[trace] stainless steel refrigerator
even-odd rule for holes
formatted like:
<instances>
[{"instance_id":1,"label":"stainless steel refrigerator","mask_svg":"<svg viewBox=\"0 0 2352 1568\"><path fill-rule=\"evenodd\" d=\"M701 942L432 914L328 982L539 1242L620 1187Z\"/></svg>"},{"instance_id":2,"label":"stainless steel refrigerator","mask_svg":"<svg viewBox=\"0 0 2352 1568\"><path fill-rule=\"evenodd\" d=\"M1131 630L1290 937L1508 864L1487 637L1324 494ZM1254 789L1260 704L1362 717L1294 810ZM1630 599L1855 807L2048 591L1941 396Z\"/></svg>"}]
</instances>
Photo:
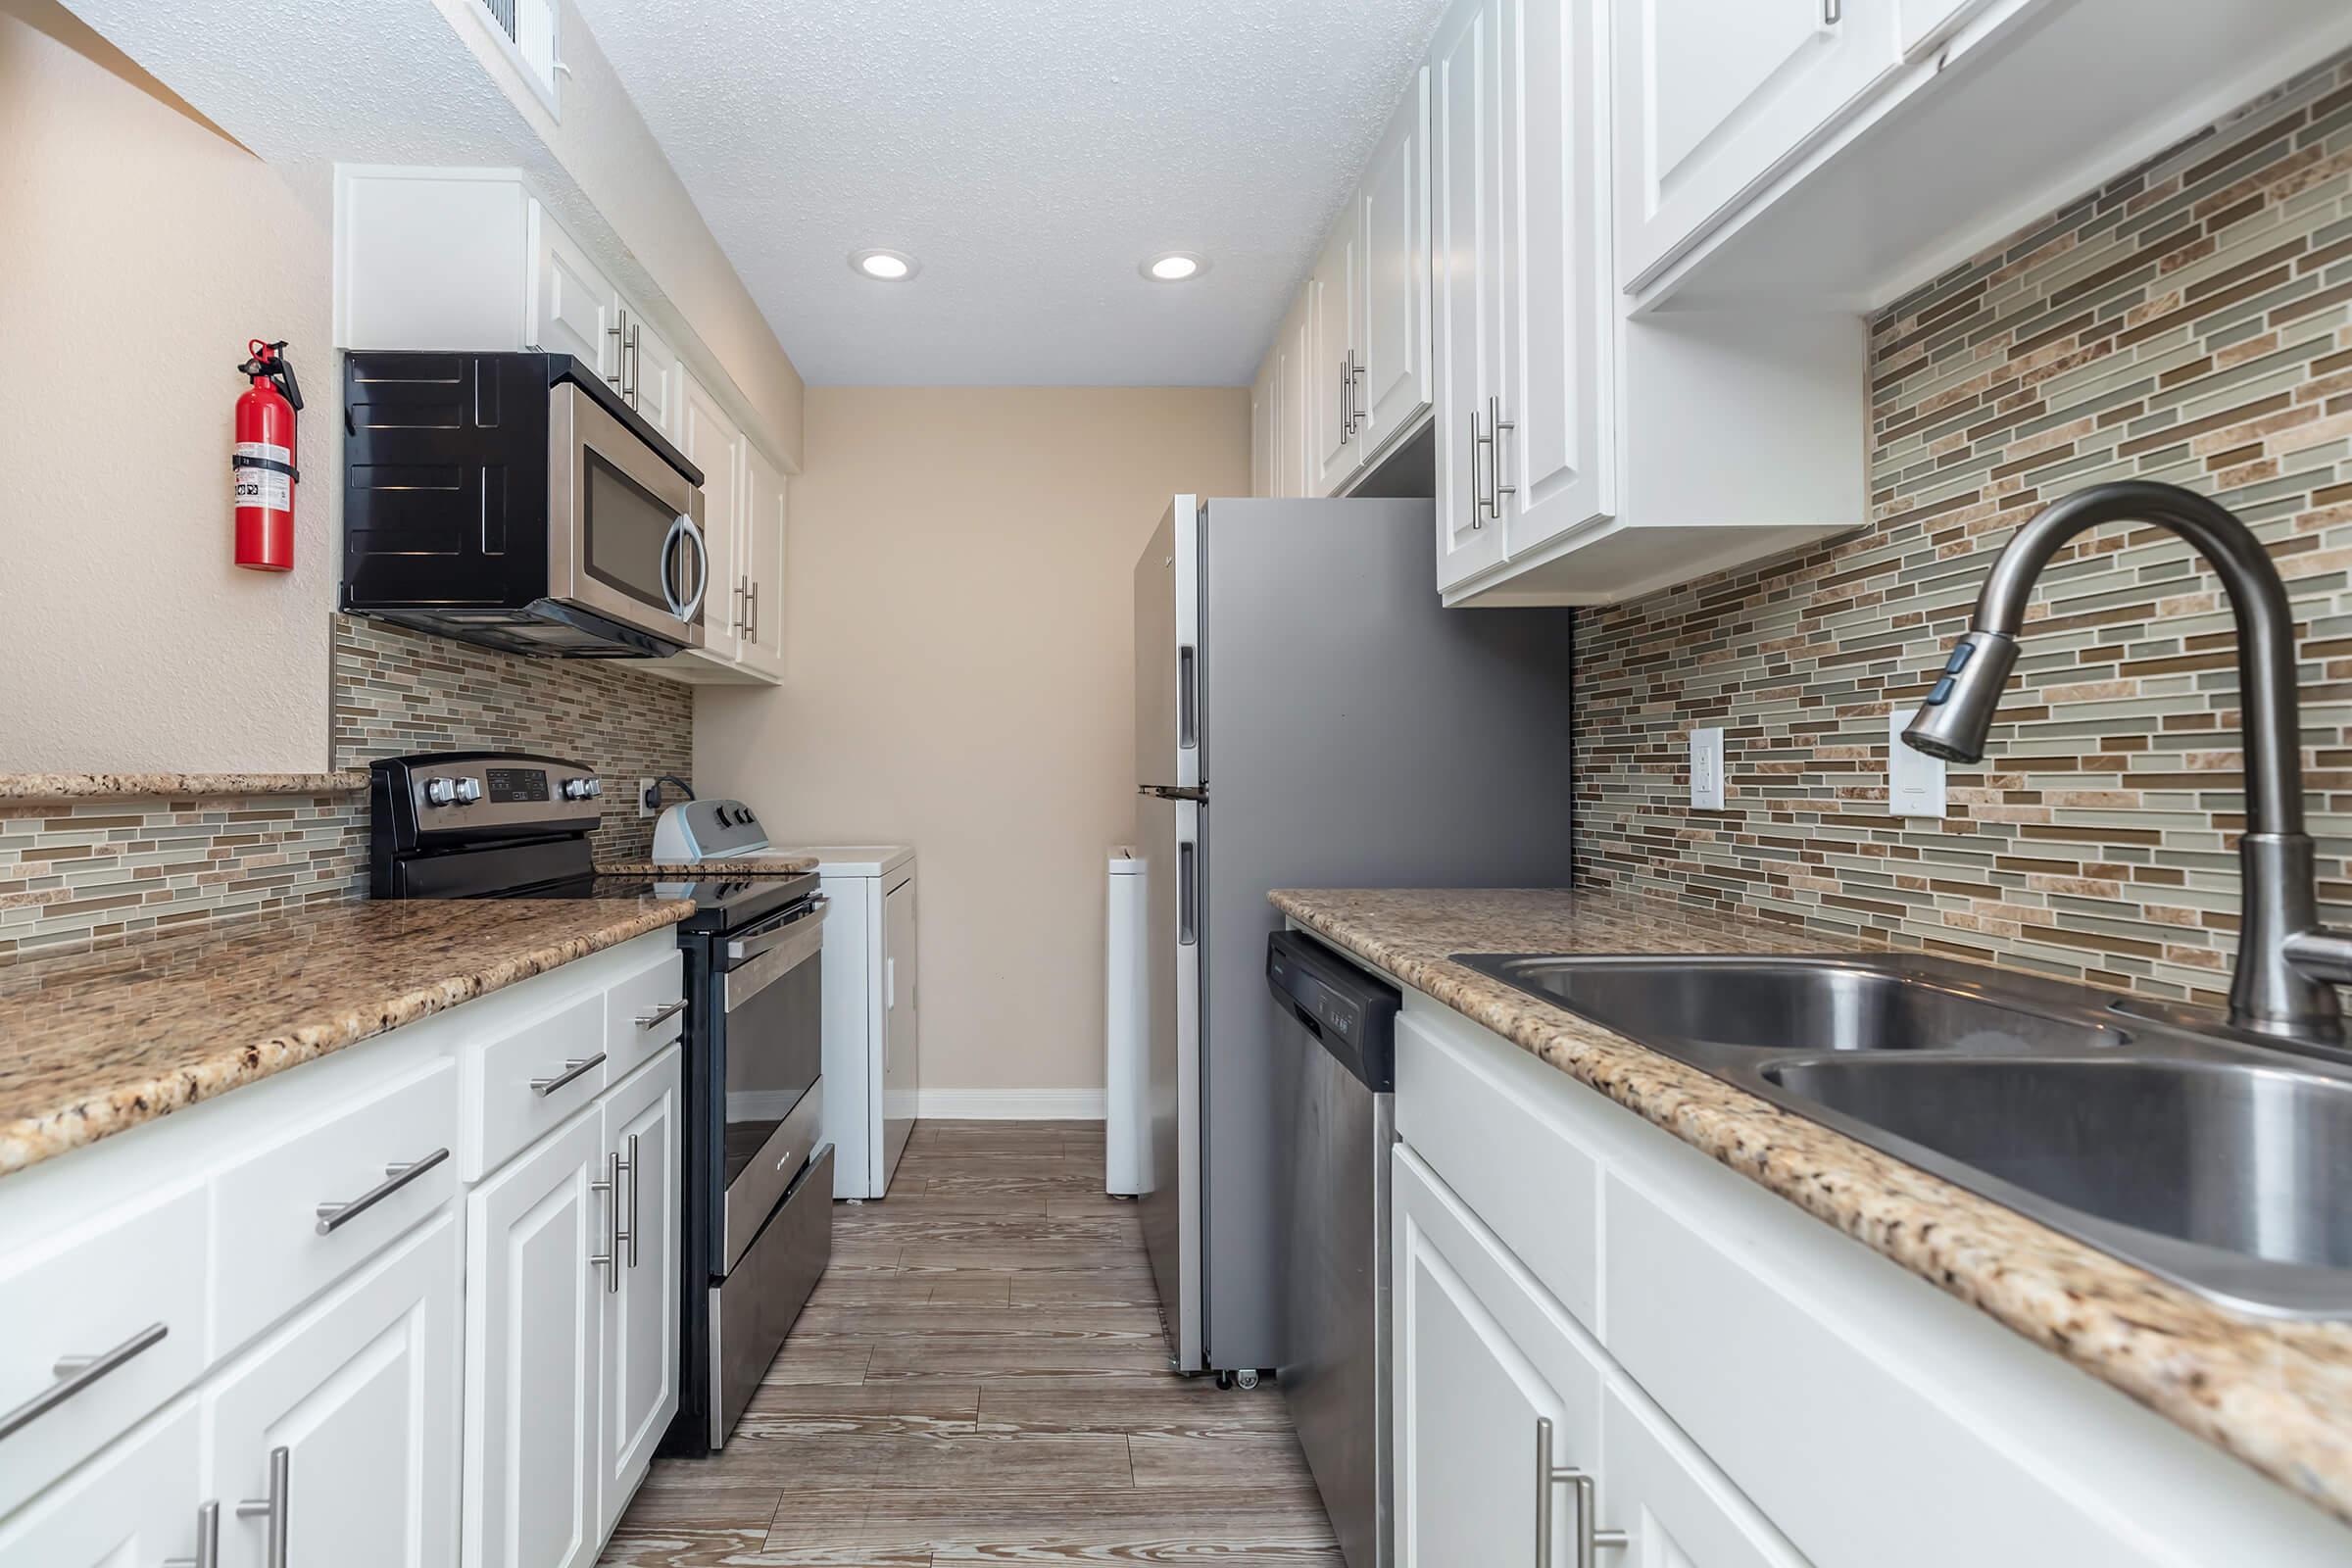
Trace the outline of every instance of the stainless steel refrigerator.
<instances>
[{"instance_id":1,"label":"stainless steel refrigerator","mask_svg":"<svg viewBox=\"0 0 2352 1568\"><path fill-rule=\"evenodd\" d=\"M1571 881L1571 613L1563 609L1443 610L1435 587L1435 512L1429 500L1207 500L1178 495L1136 565L1138 842L1148 897L1149 1135L1141 1215L1177 1370L1249 1371L1280 1364L1275 1160L1285 1133L1273 1114L1275 1011L1262 975L1268 934L1283 923L1265 896L1281 886L1565 886Z\"/></svg>"}]
</instances>

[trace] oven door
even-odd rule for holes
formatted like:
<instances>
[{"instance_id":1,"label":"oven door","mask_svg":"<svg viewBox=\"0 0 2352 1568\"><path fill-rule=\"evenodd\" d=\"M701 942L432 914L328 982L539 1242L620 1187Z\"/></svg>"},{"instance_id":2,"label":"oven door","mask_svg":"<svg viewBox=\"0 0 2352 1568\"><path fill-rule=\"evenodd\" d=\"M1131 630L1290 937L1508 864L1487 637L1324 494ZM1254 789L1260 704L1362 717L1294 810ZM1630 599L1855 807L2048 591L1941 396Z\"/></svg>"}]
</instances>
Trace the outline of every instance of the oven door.
<instances>
[{"instance_id":1,"label":"oven door","mask_svg":"<svg viewBox=\"0 0 2352 1568\"><path fill-rule=\"evenodd\" d=\"M705 641L702 613L710 562L703 530L704 493L625 424L578 388L561 381L549 390L549 597L675 644L700 647Z\"/></svg>"},{"instance_id":2,"label":"oven door","mask_svg":"<svg viewBox=\"0 0 2352 1568\"><path fill-rule=\"evenodd\" d=\"M821 1132L821 945L826 899L818 894L803 906L744 932L717 948L726 966L719 977L723 1014L718 1033L723 1075L721 1120L725 1189L716 1255L720 1274L731 1272L818 1143Z\"/></svg>"}]
</instances>

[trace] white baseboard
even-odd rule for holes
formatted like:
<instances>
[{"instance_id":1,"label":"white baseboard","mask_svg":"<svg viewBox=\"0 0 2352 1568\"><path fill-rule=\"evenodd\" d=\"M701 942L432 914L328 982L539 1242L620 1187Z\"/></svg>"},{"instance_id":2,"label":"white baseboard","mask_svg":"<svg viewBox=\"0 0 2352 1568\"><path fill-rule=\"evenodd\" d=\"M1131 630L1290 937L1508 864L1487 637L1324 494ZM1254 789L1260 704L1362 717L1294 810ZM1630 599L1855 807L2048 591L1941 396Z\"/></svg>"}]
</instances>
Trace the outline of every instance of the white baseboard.
<instances>
[{"instance_id":1,"label":"white baseboard","mask_svg":"<svg viewBox=\"0 0 2352 1568\"><path fill-rule=\"evenodd\" d=\"M1102 1089L993 1090L927 1088L917 1090L917 1114L920 1119L955 1120L1047 1120L1101 1121L1105 1116L1105 1092Z\"/></svg>"}]
</instances>

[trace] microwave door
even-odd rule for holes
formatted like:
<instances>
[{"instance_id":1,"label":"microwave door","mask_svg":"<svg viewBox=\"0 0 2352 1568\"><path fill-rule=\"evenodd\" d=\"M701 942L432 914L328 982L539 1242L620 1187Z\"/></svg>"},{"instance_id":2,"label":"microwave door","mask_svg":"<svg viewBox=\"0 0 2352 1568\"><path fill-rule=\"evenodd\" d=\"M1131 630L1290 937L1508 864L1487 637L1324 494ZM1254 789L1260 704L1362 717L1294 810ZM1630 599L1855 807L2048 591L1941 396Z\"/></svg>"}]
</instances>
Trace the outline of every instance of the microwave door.
<instances>
[{"instance_id":1,"label":"microwave door","mask_svg":"<svg viewBox=\"0 0 2352 1568\"><path fill-rule=\"evenodd\" d=\"M568 384L552 391L550 419L549 577L551 597L683 647L704 643L702 612L709 567L701 492L609 412Z\"/></svg>"}]
</instances>

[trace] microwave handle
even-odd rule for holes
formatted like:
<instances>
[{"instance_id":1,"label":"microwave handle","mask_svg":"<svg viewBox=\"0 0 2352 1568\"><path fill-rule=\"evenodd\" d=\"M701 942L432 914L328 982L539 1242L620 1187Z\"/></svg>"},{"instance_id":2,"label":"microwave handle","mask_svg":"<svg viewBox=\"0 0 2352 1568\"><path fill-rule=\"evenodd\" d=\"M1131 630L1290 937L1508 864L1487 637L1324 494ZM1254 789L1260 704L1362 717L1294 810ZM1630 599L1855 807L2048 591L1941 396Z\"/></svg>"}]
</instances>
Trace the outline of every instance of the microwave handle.
<instances>
[{"instance_id":1,"label":"microwave handle","mask_svg":"<svg viewBox=\"0 0 2352 1568\"><path fill-rule=\"evenodd\" d=\"M692 621L701 611L708 585L709 556L703 533L688 514L680 514L675 518L664 541L660 560L664 593L673 615L681 621ZM671 590L670 563L682 540L691 543L694 553L693 588L690 597L681 601Z\"/></svg>"}]
</instances>

